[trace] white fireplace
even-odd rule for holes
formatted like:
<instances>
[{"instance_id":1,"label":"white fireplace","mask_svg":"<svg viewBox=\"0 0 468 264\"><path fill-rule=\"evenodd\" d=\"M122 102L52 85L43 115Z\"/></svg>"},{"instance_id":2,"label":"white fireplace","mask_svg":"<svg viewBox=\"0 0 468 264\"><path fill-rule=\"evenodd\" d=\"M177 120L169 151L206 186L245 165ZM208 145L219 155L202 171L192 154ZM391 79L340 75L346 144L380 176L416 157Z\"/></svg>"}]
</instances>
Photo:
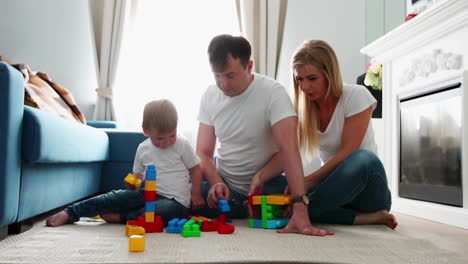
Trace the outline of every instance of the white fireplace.
<instances>
[{"instance_id":1,"label":"white fireplace","mask_svg":"<svg viewBox=\"0 0 468 264\"><path fill-rule=\"evenodd\" d=\"M380 146L384 165L386 169L393 198L392 210L468 229L468 92L468 62L468 0L448 0L432 6L411 20L406 22L362 49L360 52L367 55L383 65L383 123L384 143ZM460 137L461 151L461 190L462 194L461 203L457 206L399 197L400 169L400 104L401 98L416 97L422 94L434 93L444 87L453 87L458 85L461 102L459 112L461 127Z\"/></svg>"}]
</instances>

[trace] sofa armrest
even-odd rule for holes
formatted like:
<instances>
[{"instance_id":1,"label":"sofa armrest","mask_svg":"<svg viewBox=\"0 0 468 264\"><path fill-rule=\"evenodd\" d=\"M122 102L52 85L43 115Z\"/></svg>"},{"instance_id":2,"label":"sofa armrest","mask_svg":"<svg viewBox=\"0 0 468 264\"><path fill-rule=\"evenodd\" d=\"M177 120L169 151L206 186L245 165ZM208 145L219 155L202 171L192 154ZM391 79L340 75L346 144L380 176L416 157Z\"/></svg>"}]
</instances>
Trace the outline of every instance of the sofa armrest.
<instances>
[{"instance_id":1,"label":"sofa armrest","mask_svg":"<svg viewBox=\"0 0 468 264\"><path fill-rule=\"evenodd\" d=\"M84 162L89 162L104 161L108 159L109 141L106 133L102 130L90 127L74 121L68 120L40 110L31 107L25 106L24 109L22 147L22 153L23 161L29 164L38 162L43 163Z\"/></svg>"},{"instance_id":2,"label":"sofa armrest","mask_svg":"<svg viewBox=\"0 0 468 264\"><path fill-rule=\"evenodd\" d=\"M102 121L88 120L87 123L87 125L97 128L118 128L118 126L117 122L113 121Z\"/></svg>"},{"instance_id":3,"label":"sofa armrest","mask_svg":"<svg viewBox=\"0 0 468 264\"><path fill-rule=\"evenodd\" d=\"M129 162L129 161L133 163L137 147L141 143L147 138L142 132L117 130L109 129L103 130L107 133L109 140L109 160L113 162Z\"/></svg>"},{"instance_id":4,"label":"sofa armrest","mask_svg":"<svg viewBox=\"0 0 468 264\"><path fill-rule=\"evenodd\" d=\"M101 180L101 192L107 192L113 190L125 188L123 179L127 174L132 172L133 164L137 148L140 143L147 139L141 132L123 131L112 129L105 129L109 139L109 160L104 164L103 173Z\"/></svg>"}]
</instances>

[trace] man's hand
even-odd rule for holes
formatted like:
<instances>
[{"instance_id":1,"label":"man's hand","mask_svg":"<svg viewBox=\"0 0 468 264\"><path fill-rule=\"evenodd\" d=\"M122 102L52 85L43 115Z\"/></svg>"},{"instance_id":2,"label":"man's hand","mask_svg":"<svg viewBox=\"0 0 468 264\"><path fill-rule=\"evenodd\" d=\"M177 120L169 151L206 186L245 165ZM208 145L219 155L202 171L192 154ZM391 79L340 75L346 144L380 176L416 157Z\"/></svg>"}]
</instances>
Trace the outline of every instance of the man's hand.
<instances>
[{"instance_id":1,"label":"man's hand","mask_svg":"<svg viewBox=\"0 0 468 264\"><path fill-rule=\"evenodd\" d=\"M220 182L218 182L210 187L210 189L208 193L207 201L210 208L217 208L218 204L218 199L230 200L230 192L228 188L224 183Z\"/></svg>"},{"instance_id":2,"label":"man's hand","mask_svg":"<svg viewBox=\"0 0 468 264\"><path fill-rule=\"evenodd\" d=\"M191 208L192 210L196 210L201 208L204 207L205 203L205 201L201 195L193 195L192 193L191 200Z\"/></svg>"},{"instance_id":3,"label":"man's hand","mask_svg":"<svg viewBox=\"0 0 468 264\"><path fill-rule=\"evenodd\" d=\"M256 173L254 177L253 177L250 185L249 194L247 195L261 195L263 191L263 188L264 182L263 182L259 173Z\"/></svg>"},{"instance_id":4,"label":"man's hand","mask_svg":"<svg viewBox=\"0 0 468 264\"><path fill-rule=\"evenodd\" d=\"M317 228L313 226L310 222L308 213L307 208L304 204L300 203L295 203L293 206L293 214L288 224L285 228L276 230L279 233L297 233L306 235L321 236L332 235L335 233L333 232Z\"/></svg>"}]
</instances>

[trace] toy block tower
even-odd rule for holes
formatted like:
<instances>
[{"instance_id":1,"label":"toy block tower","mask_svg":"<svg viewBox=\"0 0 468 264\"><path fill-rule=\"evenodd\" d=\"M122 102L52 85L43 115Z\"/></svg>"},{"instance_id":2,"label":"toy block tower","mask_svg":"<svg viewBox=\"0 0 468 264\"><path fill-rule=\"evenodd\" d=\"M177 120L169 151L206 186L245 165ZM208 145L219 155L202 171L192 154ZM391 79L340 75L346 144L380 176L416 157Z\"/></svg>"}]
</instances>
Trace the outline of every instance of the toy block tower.
<instances>
[{"instance_id":1,"label":"toy block tower","mask_svg":"<svg viewBox=\"0 0 468 264\"><path fill-rule=\"evenodd\" d=\"M157 197L156 192L157 185L156 178L157 173L154 165L150 164L147 168L146 173L145 188L144 192L145 210L145 216L139 216L137 220L133 221L127 221L127 224L131 224L143 227L146 233L163 232L164 224L161 216L155 216L155 210Z\"/></svg>"},{"instance_id":2,"label":"toy block tower","mask_svg":"<svg viewBox=\"0 0 468 264\"><path fill-rule=\"evenodd\" d=\"M252 207L253 211L253 215L251 219L249 219L249 227L254 228L265 228L272 229L281 228L287 225L290 219L286 218L282 218L282 214L285 208L291 203L291 199L289 196L281 195L262 195L257 196L251 196L248 198L248 202Z\"/></svg>"}]
</instances>

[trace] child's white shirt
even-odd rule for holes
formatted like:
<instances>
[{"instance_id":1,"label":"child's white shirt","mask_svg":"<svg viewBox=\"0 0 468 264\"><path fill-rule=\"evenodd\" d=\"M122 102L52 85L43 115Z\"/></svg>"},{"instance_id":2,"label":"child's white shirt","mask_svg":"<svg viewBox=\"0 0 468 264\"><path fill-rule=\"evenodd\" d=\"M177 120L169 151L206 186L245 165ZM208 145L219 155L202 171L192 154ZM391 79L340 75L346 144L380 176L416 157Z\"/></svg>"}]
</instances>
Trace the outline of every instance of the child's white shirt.
<instances>
[{"instance_id":1,"label":"child's white shirt","mask_svg":"<svg viewBox=\"0 0 468 264\"><path fill-rule=\"evenodd\" d=\"M365 87L357 85L344 84L343 93L339 100L332 117L325 131L323 132L318 131L319 137L319 142L320 158L324 164L325 163L338 153L341 145L341 139L346 118L362 112L372 106L372 111L375 109L377 101ZM367 131L361 144L360 149L365 149L377 154L377 146L375 141L373 128L371 122L369 122Z\"/></svg>"},{"instance_id":2,"label":"child's white shirt","mask_svg":"<svg viewBox=\"0 0 468 264\"><path fill-rule=\"evenodd\" d=\"M190 207L191 192L189 183L190 179L189 170L200 163L199 157L195 154L194 150L188 141L184 138L178 135L175 144L164 149L154 146L149 138L141 143L138 147L135 157L133 168L133 173L137 173L145 175L147 165L154 164L157 172L156 183L157 181L157 193L170 199L174 199L186 207Z\"/></svg>"}]
</instances>

